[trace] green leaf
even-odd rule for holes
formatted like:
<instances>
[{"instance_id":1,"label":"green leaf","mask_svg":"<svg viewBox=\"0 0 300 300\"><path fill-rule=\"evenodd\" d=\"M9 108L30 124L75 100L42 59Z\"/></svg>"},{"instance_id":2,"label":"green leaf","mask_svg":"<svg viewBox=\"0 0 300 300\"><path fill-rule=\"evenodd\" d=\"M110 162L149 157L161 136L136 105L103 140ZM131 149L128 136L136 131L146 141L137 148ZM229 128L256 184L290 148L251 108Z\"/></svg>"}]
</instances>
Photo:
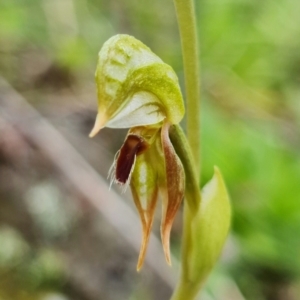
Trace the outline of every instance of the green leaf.
<instances>
[{"instance_id":1,"label":"green leaf","mask_svg":"<svg viewBox=\"0 0 300 300\"><path fill-rule=\"evenodd\" d=\"M215 167L213 178L207 183L203 189L201 202L197 211L191 211L188 206L185 207L186 211L185 218L185 235L183 243L182 272L180 282L172 299L194 299L219 257L227 236L230 225L231 211L229 198L226 187L219 169Z\"/></svg>"},{"instance_id":2,"label":"green leaf","mask_svg":"<svg viewBox=\"0 0 300 300\"><path fill-rule=\"evenodd\" d=\"M198 281L204 279L208 274L216 262L220 254L226 239L230 225L231 215L231 211L228 193L220 171L216 166L213 178L204 186L202 193L202 200L200 204L199 209L196 215L193 219L192 226L192 255L187 259L190 259L190 276Z\"/></svg>"}]
</instances>

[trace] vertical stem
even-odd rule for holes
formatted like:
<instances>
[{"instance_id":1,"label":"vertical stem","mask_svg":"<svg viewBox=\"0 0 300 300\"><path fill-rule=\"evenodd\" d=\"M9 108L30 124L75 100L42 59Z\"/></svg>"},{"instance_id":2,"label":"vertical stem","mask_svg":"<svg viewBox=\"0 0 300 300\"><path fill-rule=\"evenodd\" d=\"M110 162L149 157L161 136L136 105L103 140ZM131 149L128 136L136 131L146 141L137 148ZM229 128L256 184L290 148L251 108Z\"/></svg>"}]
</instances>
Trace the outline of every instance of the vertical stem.
<instances>
[{"instance_id":1,"label":"vertical stem","mask_svg":"<svg viewBox=\"0 0 300 300\"><path fill-rule=\"evenodd\" d=\"M184 284L179 284L175 290L173 296L172 294L172 298L169 300L194 300L197 295L197 291L194 287L190 287L188 283L187 285L186 283Z\"/></svg>"},{"instance_id":2,"label":"vertical stem","mask_svg":"<svg viewBox=\"0 0 300 300\"><path fill-rule=\"evenodd\" d=\"M198 173L195 166L190 146L183 131L179 125L174 125L170 127L169 135L173 146L183 165L185 173L185 199L186 203L189 207L189 209L193 211L197 211L199 207L201 199L201 195L199 187L198 178Z\"/></svg>"},{"instance_id":3,"label":"vertical stem","mask_svg":"<svg viewBox=\"0 0 300 300\"><path fill-rule=\"evenodd\" d=\"M188 147L182 147L182 143L185 146L184 136L179 127L174 127L171 133L171 139L173 143L177 145L176 150L180 155L184 165L186 174L186 191L185 195L187 204L184 208L184 220L183 237L181 278L171 299L174 300L193 300L197 293L197 289L191 287L195 284L189 281L187 261L187 245L191 243L192 221L192 217L190 213L191 209L196 211L201 200L200 187L200 162L201 158L200 147L200 77L198 55L198 50L194 4L193 0L174 0L176 10L181 41L184 69L187 112L186 111L187 121L187 134L188 142L191 148L191 153L190 155ZM193 167L193 159L195 163Z\"/></svg>"},{"instance_id":4,"label":"vertical stem","mask_svg":"<svg viewBox=\"0 0 300 300\"><path fill-rule=\"evenodd\" d=\"M191 236L192 232L192 228L193 214L190 212L197 212L201 201L201 195L198 183L198 177L193 160L192 153L183 131L179 125L175 125L170 128L170 138L175 150L183 165L185 172L186 185L185 194L185 200L183 222L182 251L181 270L180 280L173 294L171 300L193 300L197 294L198 290L193 280L190 279L188 270L190 269L188 264L189 260L189 248L187 245L192 245L192 240Z\"/></svg>"},{"instance_id":5,"label":"vertical stem","mask_svg":"<svg viewBox=\"0 0 300 300\"><path fill-rule=\"evenodd\" d=\"M184 69L186 94L187 114L186 112L187 120L187 135L192 151L195 162L199 178L200 176L200 77L198 57L198 48L194 4L193 0L174 0L177 16L181 40Z\"/></svg>"}]
</instances>

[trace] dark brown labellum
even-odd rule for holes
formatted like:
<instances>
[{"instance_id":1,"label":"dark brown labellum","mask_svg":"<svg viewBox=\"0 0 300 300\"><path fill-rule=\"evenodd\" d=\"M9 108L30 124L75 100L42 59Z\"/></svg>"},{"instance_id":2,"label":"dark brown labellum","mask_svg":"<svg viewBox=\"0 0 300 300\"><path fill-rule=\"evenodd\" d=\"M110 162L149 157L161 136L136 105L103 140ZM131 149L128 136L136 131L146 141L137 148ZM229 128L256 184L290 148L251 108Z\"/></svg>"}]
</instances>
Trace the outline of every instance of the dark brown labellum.
<instances>
[{"instance_id":1,"label":"dark brown labellum","mask_svg":"<svg viewBox=\"0 0 300 300\"><path fill-rule=\"evenodd\" d=\"M119 152L116 163L115 172L115 180L121 184L125 184L130 178L131 173L133 170L134 165L136 156L140 154L145 151L148 147L147 141L146 143L143 138L137 135L129 134L126 139Z\"/></svg>"}]
</instances>

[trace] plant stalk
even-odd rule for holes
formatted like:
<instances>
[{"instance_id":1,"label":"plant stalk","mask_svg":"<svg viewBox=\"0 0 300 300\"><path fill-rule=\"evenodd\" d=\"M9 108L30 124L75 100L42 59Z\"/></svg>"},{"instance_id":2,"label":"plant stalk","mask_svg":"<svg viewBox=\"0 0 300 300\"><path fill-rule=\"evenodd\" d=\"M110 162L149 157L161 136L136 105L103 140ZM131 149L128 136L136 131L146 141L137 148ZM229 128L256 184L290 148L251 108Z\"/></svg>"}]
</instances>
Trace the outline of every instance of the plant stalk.
<instances>
[{"instance_id":1,"label":"plant stalk","mask_svg":"<svg viewBox=\"0 0 300 300\"><path fill-rule=\"evenodd\" d=\"M175 125L170 128L170 138L173 146L183 165L185 172L185 181L186 185L185 190L185 197L183 229L183 234L182 239L183 243L191 244L192 223L194 214L190 212L197 212L201 201L201 194L198 182L198 176L193 159L192 153L188 142L183 131L179 125ZM173 294L171 300L193 300L195 297L198 291L195 287L195 283L189 279L188 271L189 269L187 247L182 246L182 251L181 256L186 259L181 259L181 277Z\"/></svg>"},{"instance_id":2,"label":"plant stalk","mask_svg":"<svg viewBox=\"0 0 300 300\"><path fill-rule=\"evenodd\" d=\"M170 137L173 145L184 166L186 179L185 196L183 231L183 243L190 243L191 239L193 215L191 211L198 211L201 200L200 183L201 166L200 137L200 74L198 56L198 47L194 4L193 0L174 0L178 23L181 41L185 81L186 103L187 141L182 130L179 125L173 126L170 131ZM172 296L171 300L193 300L198 292L194 287L194 282L189 281L188 268L188 258L187 247L183 246L181 255L183 257L181 265L181 278Z\"/></svg>"},{"instance_id":3,"label":"plant stalk","mask_svg":"<svg viewBox=\"0 0 300 300\"><path fill-rule=\"evenodd\" d=\"M183 165L185 173L185 202L189 207L190 211L197 211L201 200L201 195L198 180L198 173L196 169L190 146L186 137L180 125L172 125L170 129L169 133L172 144Z\"/></svg>"},{"instance_id":4,"label":"plant stalk","mask_svg":"<svg viewBox=\"0 0 300 300\"><path fill-rule=\"evenodd\" d=\"M201 158L200 147L200 72L198 56L199 53L198 48L194 2L193 0L174 0L178 22L181 41L183 59L185 82L186 100L187 136L193 155L199 180L200 180L200 162Z\"/></svg>"}]
</instances>

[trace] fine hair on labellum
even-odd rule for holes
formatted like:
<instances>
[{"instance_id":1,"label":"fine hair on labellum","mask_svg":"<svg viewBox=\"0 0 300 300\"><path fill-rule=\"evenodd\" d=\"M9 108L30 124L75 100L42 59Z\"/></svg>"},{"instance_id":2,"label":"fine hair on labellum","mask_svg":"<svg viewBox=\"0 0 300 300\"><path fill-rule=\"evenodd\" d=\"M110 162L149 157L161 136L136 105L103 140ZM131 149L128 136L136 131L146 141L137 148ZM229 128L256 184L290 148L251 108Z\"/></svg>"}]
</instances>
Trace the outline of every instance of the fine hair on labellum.
<instances>
[{"instance_id":1,"label":"fine hair on labellum","mask_svg":"<svg viewBox=\"0 0 300 300\"><path fill-rule=\"evenodd\" d=\"M135 166L136 156L144 152L148 148L148 144L141 136L133 134L129 134L121 148L117 153L114 162L109 171L108 177L111 179L110 186L114 183L120 184L120 185L124 186L123 192L125 192L130 182L131 176Z\"/></svg>"}]
</instances>

